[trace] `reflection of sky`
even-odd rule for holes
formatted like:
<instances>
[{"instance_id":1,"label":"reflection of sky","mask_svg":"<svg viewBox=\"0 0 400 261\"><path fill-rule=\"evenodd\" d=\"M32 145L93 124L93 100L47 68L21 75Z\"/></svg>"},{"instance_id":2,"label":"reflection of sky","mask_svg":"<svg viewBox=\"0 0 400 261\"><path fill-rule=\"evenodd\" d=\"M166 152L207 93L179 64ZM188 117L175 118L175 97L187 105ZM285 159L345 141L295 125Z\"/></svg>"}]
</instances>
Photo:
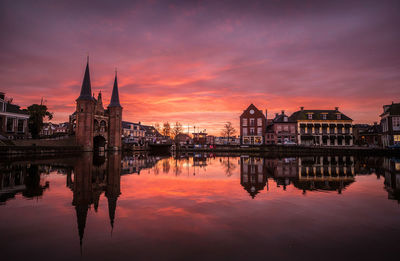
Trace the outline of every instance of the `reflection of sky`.
<instances>
[{"instance_id":1,"label":"reflection of sky","mask_svg":"<svg viewBox=\"0 0 400 261\"><path fill-rule=\"evenodd\" d=\"M358 122L371 122L377 120L382 104L389 103L400 94L398 86L399 78L399 6L398 1L229 1L188 1L183 2L153 0L149 1L98 1L94 4L84 1L2 1L0 26L2 30L0 82L4 91L23 107L38 101L44 96L51 111L55 111L55 121L66 121L75 108L74 101L78 96L82 78L86 53L90 52L92 84L94 91L102 90L106 105L109 100L113 78L114 67L118 67L121 101L124 108L124 119L152 123L168 120L172 122L178 121L216 132L226 120L236 123L239 115L251 101L262 109L268 108L270 115L283 109L291 113L300 107L331 109L337 106Z\"/></svg>"},{"instance_id":2,"label":"reflection of sky","mask_svg":"<svg viewBox=\"0 0 400 261\"><path fill-rule=\"evenodd\" d=\"M253 200L241 185L239 177L240 169L235 159L236 173L229 177L225 175L223 164L217 159L209 160L206 172L193 175L175 175L171 168L168 173L145 172L138 175L125 175L121 177L121 194L118 200L113 235L110 234L107 199L102 193L97 214L91 207L88 213L83 244L83 258L113 258L117 260L129 258L148 260L152 257L156 259L186 260L190 259L207 260L226 258L240 260L254 258L286 259L295 257L300 260L324 256L326 260L372 258L384 258L393 253L397 246L395 239L400 231L398 220L400 210L396 202L387 199L387 193L383 188L383 179L376 179L376 175L356 176L356 181L346 188L343 194L316 192L309 192L305 195L291 184L285 191L270 178L268 191L264 189ZM53 258L61 261L79 257L79 242L75 210L72 204L72 191L65 186L66 176L53 173L43 179L50 181L50 187L40 199L25 200L20 196L0 208L0 235L2 256L8 257L11 253L20 261L26 253L42 260ZM25 251L14 251L22 245Z\"/></svg>"}]
</instances>

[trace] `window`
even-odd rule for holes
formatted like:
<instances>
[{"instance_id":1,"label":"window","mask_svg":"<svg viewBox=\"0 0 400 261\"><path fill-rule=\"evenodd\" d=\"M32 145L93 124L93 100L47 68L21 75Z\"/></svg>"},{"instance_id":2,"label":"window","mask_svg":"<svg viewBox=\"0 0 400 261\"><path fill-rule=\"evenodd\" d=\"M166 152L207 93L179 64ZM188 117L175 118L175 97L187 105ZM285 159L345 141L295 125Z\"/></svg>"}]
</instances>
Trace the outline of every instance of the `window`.
<instances>
[{"instance_id":1,"label":"window","mask_svg":"<svg viewBox=\"0 0 400 261\"><path fill-rule=\"evenodd\" d=\"M251 118L250 121L250 126L254 126L255 122L254 118Z\"/></svg>"},{"instance_id":2,"label":"window","mask_svg":"<svg viewBox=\"0 0 400 261\"><path fill-rule=\"evenodd\" d=\"M262 118L258 118L257 121L257 126L262 126Z\"/></svg>"},{"instance_id":3,"label":"window","mask_svg":"<svg viewBox=\"0 0 400 261\"><path fill-rule=\"evenodd\" d=\"M262 135L262 129L263 128L259 127L257 129L257 135Z\"/></svg>"},{"instance_id":4,"label":"window","mask_svg":"<svg viewBox=\"0 0 400 261\"><path fill-rule=\"evenodd\" d=\"M255 134L254 131L255 131L254 128L250 128L250 135L254 135Z\"/></svg>"},{"instance_id":5,"label":"window","mask_svg":"<svg viewBox=\"0 0 400 261\"><path fill-rule=\"evenodd\" d=\"M17 131L21 133L25 132L24 131L24 121L23 119L19 119L18 122Z\"/></svg>"},{"instance_id":6,"label":"window","mask_svg":"<svg viewBox=\"0 0 400 261\"><path fill-rule=\"evenodd\" d=\"M400 130L400 117L394 117L392 118L393 130L397 131Z\"/></svg>"},{"instance_id":7,"label":"window","mask_svg":"<svg viewBox=\"0 0 400 261\"><path fill-rule=\"evenodd\" d=\"M4 103L2 102L0 102L0 112L4 111L4 107L3 109L4 106Z\"/></svg>"},{"instance_id":8,"label":"window","mask_svg":"<svg viewBox=\"0 0 400 261\"><path fill-rule=\"evenodd\" d=\"M394 144L400 143L400 135L395 135L393 136L394 140Z\"/></svg>"},{"instance_id":9,"label":"window","mask_svg":"<svg viewBox=\"0 0 400 261\"><path fill-rule=\"evenodd\" d=\"M242 134L243 136L247 135L247 128L243 128L242 130Z\"/></svg>"},{"instance_id":10,"label":"window","mask_svg":"<svg viewBox=\"0 0 400 261\"><path fill-rule=\"evenodd\" d=\"M284 131L287 132L289 131L289 126L285 125L283 128Z\"/></svg>"},{"instance_id":11,"label":"window","mask_svg":"<svg viewBox=\"0 0 400 261\"><path fill-rule=\"evenodd\" d=\"M284 122L288 122L288 117L286 115L284 118Z\"/></svg>"},{"instance_id":12,"label":"window","mask_svg":"<svg viewBox=\"0 0 400 261\"><path fill-rule=\"evenodd\" d=\"M341 114L337 114L337 119L340 120L341 118Z\"/></svg>"},{"instance_id":13,"label":"window","mask_svg":"<svg viewBox=\"0 0 400 261\"><path fill-rule=\"evenodd\" d=\"M322 119L325 120L327 119L327 114L322 114Z\"/></svg>"},{"instance_id":14,"label":"window","mask_svg":"<svg viewBox=\"0 0 400 261\"><path fill-rule=\"evenodd\" d=\"M248 119L247 118L243 118L242 121L242 126L247 126L248 122Z\"/></svg>"},{"instance_id":15,"label":"window","mask_svg":"<svg viewBox=\"0 0 400 261\"><path fill-rule=\"evenodd\" d=\"M13 132L14 130L14 118L7 118L6 127L7 132Z\"/></svg>"},{"instance_id":16,"label":"window","mask_svg":"<svg viewBox=\"0 0 400 261\"><path fill-rule=\"evenodd\" d=\"M313 119L313 115L310 113L307 115L309 120Z\"/></svg>"}]
</instances>

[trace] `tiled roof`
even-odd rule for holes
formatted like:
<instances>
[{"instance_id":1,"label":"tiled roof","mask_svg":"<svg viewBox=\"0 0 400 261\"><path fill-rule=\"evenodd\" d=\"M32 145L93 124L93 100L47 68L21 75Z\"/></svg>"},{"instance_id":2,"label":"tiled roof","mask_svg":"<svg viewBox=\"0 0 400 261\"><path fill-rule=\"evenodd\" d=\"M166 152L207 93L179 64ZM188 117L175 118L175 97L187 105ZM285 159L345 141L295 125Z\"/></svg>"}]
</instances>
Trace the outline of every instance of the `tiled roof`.
<instances>
[{"instance_id":1,"label":"tiled roof","mask_svg":"<svg viewBox=\"0 0 400 261\"><path fill-rule=\"evenodd\" d=\"M274 119L273 120L274 123L278 123L291 122L296 122L292 120L287 116L287 115L283 113L284 114L280 114L276 115ZM285 121L285 117L287 117L287 121Z\"/></svg>"},{"instance_id":2,"label":"tiled roof","mask_svg":"<svg viewBox=\"0 0 400 261\"><path fill-rule=\"evenodd\" d=\"M307 114L312 113L313 115L312 121L313 120L325 120L322 115L326 113L326 120L339 120L337 119L337 115L339 112L341 116L340 120L352 120L351 118L345 115L339 111L335 110L301 110L293 113L289 118L290 121L307 120L308 120L308 118Z\"/></svg>"}]
</instances>

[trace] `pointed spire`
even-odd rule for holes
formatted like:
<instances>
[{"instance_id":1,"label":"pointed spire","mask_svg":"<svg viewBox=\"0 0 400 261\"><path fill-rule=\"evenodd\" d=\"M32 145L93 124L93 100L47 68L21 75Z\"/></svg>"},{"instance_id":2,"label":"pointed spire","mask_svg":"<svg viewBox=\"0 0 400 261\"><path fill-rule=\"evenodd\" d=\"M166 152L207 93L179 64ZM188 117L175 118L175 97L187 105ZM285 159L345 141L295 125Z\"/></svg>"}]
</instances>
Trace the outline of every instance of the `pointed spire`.
<instances>
[{"instance_id":1,"label":"pointed spire","mask_svg":"<svg viewBox=\"0 0 400 261\"><path fill-rule=\"evenodd\" d=\"M108 107L121 107L119 100L118 86L117 79L117 71L115 71L115 77L114 84L113 88L112 95L110 103Z\"/></svg>"},{"instance_id":2,"label":"pointed spire","mask_svg":"<svg viewBox=\"0 0 400 261\"><path fill-rule=\"evenodd\" d=\"M91 90L91 86L89 68L89 56L87 59L87 64L86 66L84 78L82 84L80 95L77 100L91 100L93 99Z\"/></svg>"}]
</instances>

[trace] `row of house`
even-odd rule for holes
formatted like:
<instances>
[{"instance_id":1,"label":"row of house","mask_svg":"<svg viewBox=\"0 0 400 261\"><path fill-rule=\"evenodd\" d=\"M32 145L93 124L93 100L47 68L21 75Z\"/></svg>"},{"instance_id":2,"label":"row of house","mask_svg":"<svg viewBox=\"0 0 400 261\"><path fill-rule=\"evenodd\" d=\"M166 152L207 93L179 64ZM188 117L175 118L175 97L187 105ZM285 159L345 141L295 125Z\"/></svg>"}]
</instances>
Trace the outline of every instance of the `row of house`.
<instances>
[{"instance_id":1,"label":"row of house","mask_svg":"<svg viewBox=\"0 0 400 261\"><path fill-rule=\"evenodd\" d=\"M280 114L278 112L273 119L267 119L267 110L265 110L265 114L254 105L252 104L240 115L240 128L241 144L246 145L281 144L315 145L324 146L353 146L352 122L353 120L346 115L339 111L338 106L333 110L307 110L303 107L289 116L282 110Z\"/></svg>"},{"instance_id":2,"label":"row of house","mask_svg":"<svg viewBox=\"0 0 400 261\"><path fill-rule=\"evenodd\" d=\"M283 110L270 119L267 118L267 109L264 113L252 104L240 115L240 142L242 145L287 144L293 144L311 146L342 146L367 145L379 147L381 146L385 147L400 144L400 103L391 103L393 104L383 106L383 112L380 116L381 120L380 124L376 123L374 125L360 124L353 125L353 120L341 112L337 106L332 110L308 110L303 107L289 116Z\"/></svg>"}]
</instances>

